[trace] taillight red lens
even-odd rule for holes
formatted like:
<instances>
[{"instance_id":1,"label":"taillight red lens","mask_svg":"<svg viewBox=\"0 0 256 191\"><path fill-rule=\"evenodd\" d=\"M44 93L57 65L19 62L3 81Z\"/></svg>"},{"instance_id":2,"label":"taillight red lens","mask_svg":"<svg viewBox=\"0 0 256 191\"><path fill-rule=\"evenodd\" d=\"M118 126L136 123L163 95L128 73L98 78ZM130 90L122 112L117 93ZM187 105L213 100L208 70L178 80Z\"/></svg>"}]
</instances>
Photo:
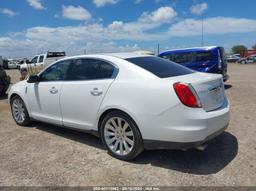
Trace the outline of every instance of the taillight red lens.
<instances>
[{"instance_id":1,"label":"taillight red lens","mask_svg":"<svg viewBox=\"0 0 256 191\"><path fill-rule=\"evenodd\" d=\"M185 105L189 107L197 108L201 107L200 106L199 102L194 94L191 89L189 85L181 83L175 83L173 86L176 93L181 102Z\"/></svg>"}]
</instances>

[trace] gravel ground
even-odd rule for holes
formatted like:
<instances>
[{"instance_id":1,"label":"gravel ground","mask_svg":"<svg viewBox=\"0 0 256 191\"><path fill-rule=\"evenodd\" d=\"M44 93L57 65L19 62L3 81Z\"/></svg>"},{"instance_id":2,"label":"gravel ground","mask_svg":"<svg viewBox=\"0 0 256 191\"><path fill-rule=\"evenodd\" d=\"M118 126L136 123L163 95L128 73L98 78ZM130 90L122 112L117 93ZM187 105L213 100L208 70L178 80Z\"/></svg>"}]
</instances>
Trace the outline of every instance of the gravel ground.
<instances>
[{"instance_id":1,"label":"gravel ground","mask_svg":"<svg viewBox=\"0 0 256 191\"><path fill-rule=\"evenodd\" d=\"M226 92L231 104L231 122L227 131L212 141L205 151L190 150L186 152L182 151L145 151L135 160L131 162L123 162L110 157L104 149L99 139L89 134L68 130L53 126L41 123L35 123L29 128L23 128L16 125L12 119L8 102L6 98L0 98L0 186L97 186L146 186L146 185L157 186L256 186L256 75L256 65L244 65L230 64L229 67L230 80L226 83ZM19 75L17 71L13 70L8 72L14 82L18 81Z\"/></svg>"}]
</instances>

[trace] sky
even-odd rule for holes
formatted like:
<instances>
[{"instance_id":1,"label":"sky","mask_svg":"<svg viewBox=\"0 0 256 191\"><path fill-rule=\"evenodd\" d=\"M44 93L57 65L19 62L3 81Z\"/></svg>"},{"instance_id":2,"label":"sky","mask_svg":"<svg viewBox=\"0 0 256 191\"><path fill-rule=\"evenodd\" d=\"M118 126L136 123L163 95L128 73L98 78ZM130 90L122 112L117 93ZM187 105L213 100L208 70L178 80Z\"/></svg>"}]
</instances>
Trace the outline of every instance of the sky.
<instances>
[{"instance_id":1,"label":"sky","mask_svg":"<svg viewBox=\"0 0 256 191\"><path fill-rule=\"evenodd\" d=\"M256 43L256 16L255 12L256 4L256 0L0 0L0 56L9 57L26 57L30 58L37 54L49 51L65 51L69 55L75 55L87 53L114 52L120 52L140 50L147 50L156 52L158 43L159 43L161 52L170 49L201 46L202 42L202 19L203 23L204 39L203 44L206 46L216 45L223 46L228 53L233 45L239 44L243 44L250 48Z\"/></svg>"}]
</instances>

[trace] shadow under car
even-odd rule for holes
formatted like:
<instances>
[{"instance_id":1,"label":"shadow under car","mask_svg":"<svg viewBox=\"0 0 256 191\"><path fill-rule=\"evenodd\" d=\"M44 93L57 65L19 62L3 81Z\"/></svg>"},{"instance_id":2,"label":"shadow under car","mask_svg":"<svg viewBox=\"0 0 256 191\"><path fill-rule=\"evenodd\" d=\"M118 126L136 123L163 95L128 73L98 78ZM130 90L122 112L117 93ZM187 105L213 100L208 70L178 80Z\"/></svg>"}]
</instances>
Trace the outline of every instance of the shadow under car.
<instances>
[{"instance_id":1,"label":"shadow under car","mask_svg":"<svg viewBox=\"0 0 256 191\"><path fill-rule=\"evenodd\" d=\"M214 174L220 171L232 161L236 156L238 152L238 145L237 138L229 132L224 132L212 140L211 140L205 150L203 151L192 149L186 151L176 150L146 150L143 152L136 158L129 162L139 164L150 164L153 166L162 167L160 168L170 169L186 173L201 175ZM55 126L43 123L34 123L32 127L69 139L91 146L96 147L103 150L104 146L99 138L91 134L73 130Z\"/></svg>"}]
</instances>

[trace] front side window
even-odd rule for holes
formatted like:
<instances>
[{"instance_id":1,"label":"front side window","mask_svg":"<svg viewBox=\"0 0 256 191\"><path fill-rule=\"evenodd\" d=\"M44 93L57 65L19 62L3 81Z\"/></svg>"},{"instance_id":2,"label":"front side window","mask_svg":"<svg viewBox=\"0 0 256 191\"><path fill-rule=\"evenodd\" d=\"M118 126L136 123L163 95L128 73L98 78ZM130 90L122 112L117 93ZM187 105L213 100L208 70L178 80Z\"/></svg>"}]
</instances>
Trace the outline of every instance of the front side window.
<instances>
[{"instance_id":1,"label":"front side window","mask_svg":"<svg viewBox=\"0 0 256 191\"><path fill-rule=\"evenodd\" d=\"M36 57L34 57L31 61L31 63L37 63L38 57L37 55Z\"/></svg>"},{"instance_id":2,"label":"front side window","mask_svg":"<svg viewBox=\"0 0 256 191\"><path fill-rule=\"evenodd\" d=\"M55 64L51 66L42 73L39 78L40 78L40 81L60 81L65 79L66 78L66 74L68 69L71 62L71 60L65 60L67 61L62 61Z\"/></svg>"},{"instance_id":3,"label":"front side window","mask_svg":"<svg viewBox=\"0 0 256 191\"><path fill-rule=\"evenodd\" d=\"M112 78L113 74L115 69L113 65L104 61L95 59L77 59L72 65L68 74L67 80L72 80L76 81L81 80L91 80L108 79Z\"/></svg>"}]
</instances>

